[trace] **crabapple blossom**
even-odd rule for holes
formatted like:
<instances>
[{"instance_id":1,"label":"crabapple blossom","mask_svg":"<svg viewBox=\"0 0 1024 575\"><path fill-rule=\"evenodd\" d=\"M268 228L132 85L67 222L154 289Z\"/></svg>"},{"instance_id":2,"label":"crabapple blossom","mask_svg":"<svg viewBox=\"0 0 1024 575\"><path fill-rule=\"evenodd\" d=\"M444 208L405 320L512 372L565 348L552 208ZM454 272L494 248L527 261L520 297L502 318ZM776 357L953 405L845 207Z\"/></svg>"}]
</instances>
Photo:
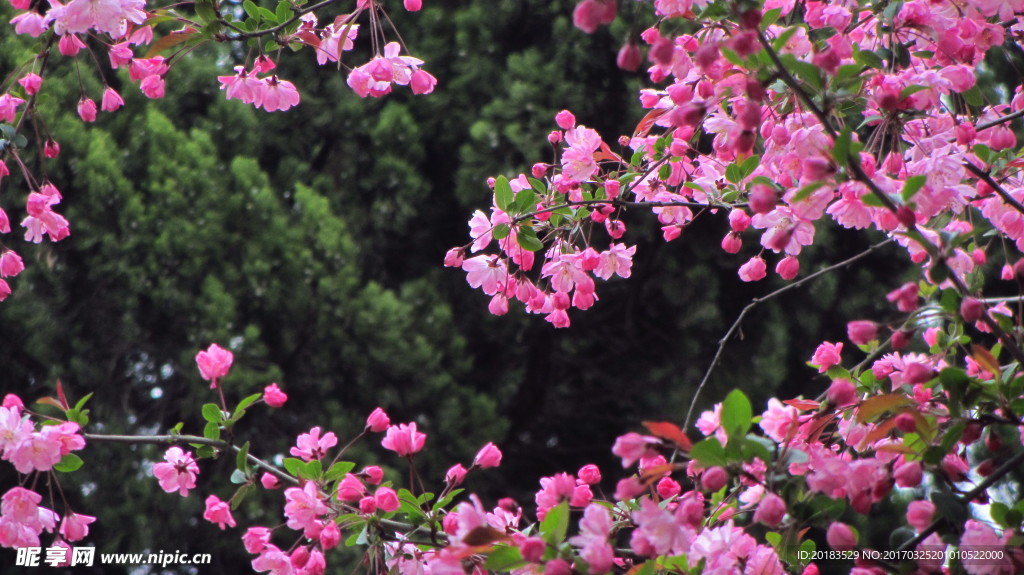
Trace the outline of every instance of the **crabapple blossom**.
<instances>
[{"instance_id":1,"label":"crabapple blossom","mask_svg":"<svg viewBox=\"0 0 1024 575\"><path fill-rule=\"evenodd\" d=\"M264 389L263 393L264 399L268 406L276 408L282 407L286 402L288 398L286 394L282 391L280 389L276 383L272 383Z\"/></svg>"},{"instance_id":2,"label":"crabapple blossom","mask_svg":"<svg viewBox=\"0 0 1024 575\"><path fill-rule=\"evenodd\" d=\"M308 433L300 434L297 439L296 446L290 449L290 454L306 461L318 460L323 458L328 450L338 444L337 436L332 432L328 432L321 436L321 427L314 427Z\"/></svg>"},{"instance_id":3,"label":"crabapple blossom","mask_svg":"<svg viewBox=\"0 0 1024 575\"><path fill-rule=\"evenodd\" d=\"M160 487L168 493L178 492L181 496L188 496L188 490L195 488L196 484L196 479L199 469L191 454L185 452L180 448L175 446L168 449L164 456L165 462L153 464L153 474L158 480Z\"/></svg>"},{"instance_id":4,"label":"crabapple blossom","mask_svg":"<svg viewBox=\"0 0 1024 575\"><path fill-rule=\"evenodd\" d=\"M234 527L236 523L231 513L229 505L225 502L220 500L216 495L209 495L205 502L205 510L202 518L208 521L216 524L223 530L228 526Z\"/></svg>"},{"instance_id":5,"label":"crabapple blossom","mask_svg":"<svg viewBox=\"0 0 1024 575\"><path fill-rule=\"evenodd\" d=\"M418 452L423 448L426 437L424 433L417 431L416 422L406 424L393 425L388 428L382 443L383 447L396 453L401 456L410 456Z\"/></svg>"},{"instance_id":6,"label":"crabapple blossom","mask_svg":"<svg viewBox=\"0 0 1024 575\"><path fill-rule=\"evenodd\" d=\"M214 343L209 346L207 350L201 351L197 354L195 359L203 379L211 382L211 389L216 388L218 380L228 374L233 361L233 354Z\"/></svg>"}]
</instances>

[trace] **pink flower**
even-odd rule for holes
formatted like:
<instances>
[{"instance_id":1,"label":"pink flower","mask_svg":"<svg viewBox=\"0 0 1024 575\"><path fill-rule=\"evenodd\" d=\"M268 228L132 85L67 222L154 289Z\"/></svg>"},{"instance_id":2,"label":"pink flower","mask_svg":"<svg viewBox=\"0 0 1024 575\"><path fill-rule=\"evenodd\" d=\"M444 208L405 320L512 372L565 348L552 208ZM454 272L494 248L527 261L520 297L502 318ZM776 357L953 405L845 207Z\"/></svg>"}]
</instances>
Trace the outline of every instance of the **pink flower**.
<instances>
[{"instance_id":1,"label":"pink flower","mask_svg":"<svg viewBox=\"0 0 1024 575\"><path fill-rule=\"evenodd\" d=\"M0 302L4 301L8 297L9 297L12 292L10 287L8 283L4 280L0 278Z\"/></svg>"},{"instance_id":2,"label":"pink flower","mask_svg":"<svg viewBox=\"0 0 1024 575\"><path fill-rule=\"evenodd\" d=\"M9 452L9 459L19 473L26 474L34 470L39 471L48 471L61 460L61 443L48 434L40 432L34 432L29 435Z\"/></svg>"},{"instance_id":3,"label":"pink flower","mask_svg":"<svg viewBox=\"0 0 1024 575\"><path fill-rule=\"evenodd\" d=\"M284 513L287 519L287 526L292 529L299 530L315 529L319 527L318 518L327 513L329 509L323 502L314 482L307 482L303 488L293 487L285 490L285 497L287 502L284 509Z\"/></svg>"},{"instance_id":4,"label":"pink flower","mask_svg":"<svg viewBox=\"0 0 1024 575\"><path fill-rule=\"evenodd\" d=\"M60 152L60 148L59 143L49 138L44 145L44 156L48 158L53 159L58 157ZM0 117L2 117L2 113L0 113ZM1 96L0 100L2 100Z\"/></svg>"},{"instance_id":5,"label":"pink flower","mask_svg":"<svg viewBox=\"0 0 1024 575\"><path fill-rule=\"evenodd\" d=\"M829 403L837 407L844 407L856 403L858 399L855 386L849 381L845 379L837 379L832 382L827 392L826 397Z\"/></svg>"},{"instance_id":6,"label":"pink flower","mask_svg":"<svg viewBox=\"0 0 1024 575\"><path fill-rule=\"evenodd\" d=\"M205 501L205 510L203 515L203 519L216 524L223 530L228 526L235 527L236 523L231 513L229 504L221 500L215 495L210 495Z\"/></svg>"},{"instance_id":7,"label":"pink flower","mask_svg":"<svg viewBox=\"0 0 1024 575\"><path fill-rule=\"evenodd\" d=\"M277 477L270 473L266 472L262 474L260 480L261 484L265 489L270 490L278 488L280 485L280 481Z\"/></svg>"},{"instance_id":8,"label":"pink flower","mask_svg":"<svg viewBox=\"0 0 1024 575\"><path fill-rule=\"evenodd\" d=\"M0 277L12 277L16 276L24 270L24 266L23 261L18 254L11 250L4 250L0 255Z\"/></svg>"},{"instance_id":9,"label":"pink flower","mask_svg":"<svg viewBox=\"0 0 1024 575\"><path fill-rule=\"evenodd\" d=\"M422 6L422 0L404 0L403 4L405 9L408 11L413 12L421 10Z\"/></svg>"},{"instance_id":10,"label":"pink flower","mask_svg":"<svg viewBox=\"0 0 1024 575\"><path fill-rule=\"evenodd\" d=\"M158 480L160 487L169 494L177 490L181 496L187 496L189 489L195 488L196 484L195 480L199 470L198 466L190 453L186 453L180 448L175 446L168 449L164 456L165 463L158 463L153 465L153 474Z\"/></svg>"},{"instance_id":11,"label":"pink flower","mask_svg":"<svg viewBox=\"0 0 1024 575\"><path fill-rule=\"evenodd\" d=\"M72 513L68 513L61 522L60 533L66 541L71 542L82 540L88 535L89 529L88 525L94 522L96 518L92 516Z\"/></svg>"},{"instance_id":12,"label":"pink flower","mask_svg":"<svg viewBox=\"0 0 1024 575\"><path fill-rule=\"evenodd\" d=\"M824 342L819 345L809 363L818 367L820 373L826 373L830 367L841 364L841 352L843 347L843 343L833 344L829 342Z\"/></svg>"},{"instance_id":13,"label":"pink flower","mask_svg":"<svg viewBox=\"0 0 1024 575\"><path fill-rule=\"evenodd\" d=\"M123 100L116 90L108 86L104 91L101 103L101 109L106 112L113 112L125 105Z\"/></svg>"},{"instance_id":14,"label":"pink flower","mask_svg":"<svg viewBox=\"0 0 1024 575\"><path fill-rule=\"evenodd\" d=\"M286 394L278 387L277 383L272 383L264 389L264 399L267 405L274 408L280 408L285 404L288 398Z\"/></svg>"},{"instance_id":15,"label":"pink flower","mask_svg":"<svg viewBox=\"0 0 1024 575\"><path fill-rule=\"evenodd\" d=\"M269 542L271 537L271 531L265 527L256 526L248 528L242 538L245 549L250 553L255 554L260 554Z\"/></svg>"},{"instance_id":16,"label":"pink flower","mask_svg":"<svg viewBox=\"0 0 1024 575\"><path fill-rule=\"evenodd\" d=\"M366 427L373 432L381 432L386 430L390 425L390 420L386 413L379 406L367 417Z\"/></svg>"},{"instance_id":17,"label":"pink flower","mask_svg":"<svg viewBox=\"0 0 1024 575\"><path fill-rule=\"evenodd\" d=\"M378 508L385 512L390 512L395 511L399 508L400 504L399 500L395 491L387 487L379 487L374 495L374 499Z\"/></svg>"},{"instance_id":18,"label":"pink flower","mask_svg":"<svg viewBox=\"0 0 1024 575\"><path fill-rule=\"evenodd\" d=\"M714 493L722 489L729 482L729 476L727 471L723 468L719 466L714 466L704 471L701 477L701 485L704 490Z\"/></svg>"},{"instance_id":19,"label":"pink flower","mask_svg":"<svg viewBox=\"0 0 1024 575\"><path fill-rule=\"evenodd\" d=\"M776 398L771 398L768 403L768 409L762 415L760 426L770 438L777 442L781 443L786 441L792 437L795 433L799 423L797 410L793 407L784 405Z\"/></svg>"},{"instance_id":20,"label":"pink flower","mask_svg":"<svg viewBox=\"0 0 1024 575\"><path fill-rule=\"evenodd\" d=\"M36 74L31 72L24 75L18 82L24 89L26 94L31 95L38 93L42 82L42 78Z\"/></svg>"},{"instance_id":21,"label":"pink flower","mask_svg":"<svg viewBox=\"0 0 1024 575\"><path fill-rule=\"evenodd\" d=\"M256 105L261 106L268 112L279 111L284 111L296 105L300 102L300 95L294 84L285 80L281 80L275 75L265 80L267 88L263 91L261 102Z\"/></svg>"},{"instance_id":22,"label":"pink flower","mask_svg":"<svg viewBox=\"0 0 1024 575\"><path fill-rule=\"evenodd\" d=\"M319 536L319 540L322 547L326 550L332 549L340 543L341 537L341 533L336 523L332 520L327 522Z\"/></svg>"},{"instance_id":23,"label":"pink flower","mask_svg":"<svg viewBox=\"0 0 1024 575\"><path fill-rule=\"evenodd\" d=\"M617 438L612 449L613 454L619 456L622 460L623 467L626 468L630 466L650 451L653 445L659 443L658 439L652 436L643 436L632 431Z\"/></svg>"},{"instance_id":24,"label":"pink flower","mask_svg":"<svg viewBox=\"0 0 1024 575\"><path fill-rule=\"evenodd\" d=\"M496 255L481 255L465 260L462 265L462 269L467 272L467 281L472 288L481 288L486 295L493 295L503 289L508 278L508 272L504 261Z\"/></svg>"},{"instance_id":25,"label":"pink flower","mask_svg":"<svg viewBox=\"0 0 1024 575\"><path fill-rule=\"evenodd\" d=\"M1002 539L991 527L973 519L966 522L959 546L962 551L969 551L990 550L996 547L1006 547L1010 536L1008 532ZM1008 553L1002 553L999 559L979 559L969 558L963 560L964 569L971 575L1009 575L1015 572Z\"/></svg>"},{"instance_id":26,"label":"pink flower","mask_svg":"<svg viewBox=\"0 0 1024 575\"><path fill-rule=\"evenodd\" d=\"M445 477L445 481L449 486L454 487L461 485L464 480L467 470L459 462L450 468L446 473Z\"/></svg>"},{"instance_id":27,"label":"pink flower","mask_svg":"<svg viewBox=\"0 0 1024 575\"><path fill-rule=\"evenodd\" d=\"M227 375L233 362L233 354L214 343L210 345L208 349L197 354L195 359L203 379L211 382L211 389L216 388L218 379Z\"/></svg>"},{"instance_id":28,"label":"pink flower","mask_svg":"<svg viewBox=\"0 0 1024 575\"><path fill-rule=\"evenodd\" d=\"M299 457L306 461L318 460L324 457L326 451L338 443L336 435L332 432L327 432L322 438L320 435L321 431L321 427L314 427L307 433L301 434L297 439L296 446L290 449L290 454L294 456Z\"/></svg>"},{"instance_id":29,"label":"pink flower","mask_svg":"<svg viewBox=\"0 0 1024 575\"><path fill-rule=\"evenodd\" d=\"M923 478L923 474L921 466L919 462L914 461L904 463L897 467L893 475L897 486L906 488L919 486Z\"/></svg>"},{"instance_id":30,"label":"pink flower","mask_svg":"<svg viewBox=\"0 0 1024 575\"><path fill-rule=\"evenodd\" d=\"M783 280L792 280L798 275L800 266L799 261L795 256L788 256L779 261L776 267L776 272Z\"/></svg>"},{"instance_id":31,"label":"pink flower","mask_svg":"<svg viewBox=\"0 0 1024 575\"><path fill-rule=\"evenodd\" d=\"M767 276L765 261L759 256L755 256L749 260L739 268L738 273L741 280L745 282L749 282L758 281Z\"/></svg>"},{"instance_id":32,"label":"pink flower","mask_svg":"<svg viewBox=\"0 0 1024 575\"><path fill-rule=\"evenodd\" d=\"M84 98L79 101L77 109L80 118L85 122L95 122L97 115L97 107L95 101L85 98Z\"/></svg>"},{"instance_id":33,"label":"pink flower","mask_svg":"<svg viewBox=\"0 0 1024 575\"><path fill-rule=\"evenodd\" d=\"M261 572L268 571L272 575L294 575L295 571L292 565L291 560L288 554L273 545L267 544L264 547L259 556L253 560L251 564L254 571Z\"/></svg>"},{"instance_id":34,"label":"pink flower","mask_svg":"<svg viewBox=\"0 0 1024 575\"><path fill-rule=\"evenodd\" d=\"M489 468L499 466L502 458L502 453L494 444L489 442L478 452L474 459L473 465L482 468Z\"/></svg>"},{"instance_id":35,"label":"pink flower","mask_svg":"<svg viewBox=\"0 0 1024 575\"><path fill-rule=\"evenodd\" d=\"M437 79L422 69L418 69L411 74L410 87L414 94L421 95L432 93L437 83Z\"/></svg>"},{"instance_id":36,"label":"pink flower","mask_svg":"<svg viewBox=\"0 0 1024 575\"><path fill-rule=\"evenodd\" d=\"M165 91L165 83L162 76L153 74L143 78L140 85L140 89L149 99L159 99L164 97Z\"/></svg>"},{"instance_id":37,"label":"pink flower","mask_svg":"<svg viewBox=\"0 0 1024 575\"><path fill-rule=\"evenodd\" d=\"M26 101L22 99L14 97L7 93L0 95L0 121L12 124L15 122L18 107Z\"/></svg>"},{"instance_id":38,"label":"pink flower","mask_svg":"<svg viewBox=\"0 0 1024 575\"><path fill-rule=\"evenodd\" d=\"M366 477L366 482L372 485L379 485L383 478L384 472L379 466L366 466L359 475Z\"/></svg>"},{"instance_id":39,"label":"pink flower","mask_svg":"<svg viewBox=\"0 0 1024 575\"><path fill-rule=\"evenodd\" d=\"M595 484L600 482L602 478L599 468L593 464L587 464L582 467L577 474L580 481L587 484Z\"/></svg>"},{"instance_id":40,"label":"pink flower","mask_svg":"<svg viewBox=\"0 0 1024 575\"><path fill-rule=\"evenodd\" d=\"M382 441L382 446L387 449L391 450L402 456L409 456L418 452L422 449L427 435L417 431L416 422L406 424L400 424L396 426L390 426L387 430L385 438Z\"/></svg>"},{"instance_id":41,"label":"pink flower","mask_svg":"<svg viewBox=\"0 0 1024 575\"><path fill-rule=\"evenodd\" d=\"M580 534L573 537L568 542L580 548L580 556L588 565L591 573L598 574L607 572L611 570L614 558L614 552L608 541L608 537L612 526L612 518L604 507L597 504L591 504L585 508L583 517L580 522Z\"/></svg>"}]
</instances>

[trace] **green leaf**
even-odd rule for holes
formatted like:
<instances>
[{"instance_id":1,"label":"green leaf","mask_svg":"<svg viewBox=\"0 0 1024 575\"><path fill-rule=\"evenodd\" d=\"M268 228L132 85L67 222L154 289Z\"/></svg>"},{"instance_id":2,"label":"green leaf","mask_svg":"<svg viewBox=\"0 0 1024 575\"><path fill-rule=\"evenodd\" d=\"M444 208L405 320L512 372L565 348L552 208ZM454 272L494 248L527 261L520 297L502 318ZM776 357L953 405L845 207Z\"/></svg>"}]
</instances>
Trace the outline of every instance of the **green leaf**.
<instances>
[{"instance_id":1,"label":"green leaf","mask_svg":"<svg viewBox=\"0 0 1024 575\"><path fill-rule=\"evenodd\" d=\"M985 102L984 97L979 87L976 85L966 91L961 93L961 95L968 104L972 106L983 106Z\"/></svg>"},{"instance_id":2,"label":"green leaf","mask_svg":"<svg viewBox=\"0 0 1024 575\"><path fill-rule=\"evenodd\" d=\"M528 180L532 188L537 194L542 195L546 195L547 191L547 187L545 183L541 180L535 178L529 177Z\"/></svg>"},{"instance_id":3,"label":"green leaf","mask_svg":"<svg viewBox=\"0 0 1024 575\"><path fill-rule=\"evenodd\" d=\"M204 438L212 440L220 440L221 434L220 425L216 423L212 422L208 422L204 428Z\"/></svg>"},{"instance_id":4,"label":"green leaf","mask_svg":"<svg viewBox=\"0 0 1024 575\"><path fill-rule=\"evenodd\" d=\"M534 211L537 205L537 196L532 189L524 189L517 193L515 199L512 209L514 213L519 214L528 213Z\"/></svg>"},{"instance_id":5,"label":"green leaf","mask_svg":"<svg viewBox=\"0 0 1024 575\"><path fill-rule=\"evenodd\" d=\"M915 194L923 188L927 180L927 175L916 175L914 176L910 176L905 182L901 192L901 196L904 202L908 202Z\"/></svg>"},{"instance_id":6,"label":"green leaf","mask_svg":"<svg viewBox=\"0 0 1024 575\"><path fill-rule=\"evenodd\" d=\"M208 24L217 20L217 15L212 2L208 0L202 0L195 3L195 10L200 19L204 24Z\"/></svg>"},{"instance_id":7,"label":"green leaf","mask_svg":"<svg viewBox=\"0 0 1024 575\"><path fill-rule=\"evenodd\" d=\"M760 30L765 31L778 20L781 14L781 8L774 8L763 12L762 19L760 26Z\"/></svg>"},{"instance_id":8,"label":"green leaf","mask_svg":"<svg viewBox=\"0 0 1024 575\"><path fill-rule=\"evenodd\" d=\"M232 472L229 479L231 483L239 485L246 483L248 480L247 474L239 469L232 470Z\"/></svg>"},{"instance_id":9,"label":"green leaf","mask_svg":"<svg viewBox=\"0 0 1024 575\"><path fill-rule=\"evenodd\" d=\"M217 424L221 423L224 419L223 413L217 404L208 403L203 405L201 410L203 418L208 422Z\"/></svg>"},{"instance_id":10,"label":"green leaf","mask_svg":"<svg viewBox=\"0 0 1024 575\"><path fill-rule=\"evenodd\" d=\"M239 450L236 455L236 468L246 475L249 475L251 470L247 459L250 448L250 442L246 441Z\"/></svg>"},{"instance_id":11,"label":"green leaf","mask_svg":"<svg viewBox=\"0 0 1024 575\"><path fill-rule=\"evenodd\" d=\"M544 247L543 243L537 238L536 233L532 228L526 227L520 227L517 231L517 241L520 246L528 251L534 252L542 250Z\"/></svg>"},{"instance_id":12,"label":"green leaf","mask_svg":"<svg viewBox=\"0 0 1024 575\"><path fill-rule=\"evenodd\" d=\"M332 482L341 479L355 467L355 462L340 461L331 465L325 476L325 481Z\"/></svg>"},{"instance_id":13,"label":"green leaf","mask_svg":"<svg viewBox=\"0 0 1024 575\"><path fill-rule=\"evenodd\" d=\"M304 467L304 463L301 459L295 458L285 458L283 462L283 466L288 473L294 476L299 476L301 471Z\"/></svg>"},{"instance_id":14,"label":"green leaf","mask_svg":"<svg viewBox=\"0 0 1024 575\"><path fill-rule=\"evenodd\" d=\"M255 487L253 484L248 484L246 485L242 485L230 499L230 508L235 511Z\"/></svg>"},{"instance_id":15,"label":"green leaf","mask_svg":"<svg viewBox=\"0 0 1024 575\"><path fill-rule=\"evenodd\" d=\"M735 389L724 399L721 414L721 424L730 438L745 436L751 425L752 415L752 408L748 399L742 391Z\"/></svg>"},{"instance_id":16,"label":"green leaf","mask_svg":"<svg viewBox=\"0 0 1024 575\"><path fill-rule=\"evenodd\" d=\"M278 22L284 22L291 18L293 13L290 3L286 0L281 0L278 4L276 10L276 15Z\"/></svg>"},{"instance_id":17,"label":"green leaf","mask_svg":"<svg viewBox=\"0 0 1024 575\"><path fill-rule=\"evenodd\" d=\"M94 394L90 392L78 401L74 407L74 409L78 410L82 410L82 409L88 401Z\"/></svg>"},{"instance_id":18,"label":"green leaf","mask_svg":"<svg viewBox=\"0 0 1024 575\"><path fill-rule=\"evenodd\" d=\"M723 466L728 464L724 448L717 438L710 437L695 444L690 452L690 456L704 467Z\"/></svg>"},{"instance_id":19,"label":"green leaf","mask_svg":"<svg viewBox=\"0 0 1024 575\"><path fill-rule=\"evenodd\" d=\"M233 418L238 419L241 411L246 409L262 398L262 393L255 393L241 400L236 408L234 413Z\"/></svg>"},{"instance_id":20,"label":"green leaf","mask_svg":"<svg viewBox=\"0 0 1024 575\"><path fill-rule=\"evenodd\" d=\"M546 515L540 526L541 534L548 543L556 546L565 540L568 528L569 520L569 507L567 501L563 501L558 505L548 510Z\"/></svg>"},{"instance_id":21,"label":"green leaf","mask_svg":"<svg viewBox=\"0 0 1024 575\"><path fill-rule=\"evenodd\" d=\"M257 21L259 20L259 9L257 5L251 0L244 0L243 5L243 9L247 15Z\"/></svg>"},{"instance_id":22,"label":"green leaf","mask_svg":"<svg viewBox=\"0 0 1024 575\"><path fill-rule=\"evenodd\" d=\"M266 23L270 25L274 25L278 24L276 13L269 10L269 9L262 7L258 7L258 11L262 20Z\"/></svg>"},{"instance_id":23,"label":"green leaf","mask_svg":"<svg viewBox=\"0 0 1024 575\"><path fill-rule=\"evenodd\" d=\"M57 471L67 473L73 472L82 467L83 461L80 457L73 453L69 453L62 457L59 463L53 467Z\"/></svg>"},{"instance_id":24,"label":"green leaf","mask_svg":"<svg viewBox=\"0 0 1024 575\"><path fill-rule=\"evenodd\" d=\"M446 495L435 502L432 508L433 511L436 511L446 506L457 496L465 490L462 488L458 488L452 490Z\"/></svg>"},{"instance_id":25,"label":"green leaf","mask_svg":"<svg viewBox=\"0 0 1024 575\"><path fill-rule=\"evenodd\" d=\"M493 239L498 240L503 239L509 236L510 231L510 226L506 223L501 223L494 227L492 231L492 235Z\"/></svg>"},{"instance_id":26,"label":"green leaf","mask_svg":"<svg viewBox=\"0 0 1024 575\"><path fill-rule=\"evenodd\" d=\"M514 198L514 194L506 177L504 176L498 176L495 181L494 194L496 205L501 211L507 211L512 203Z\"/></svg>"},{"instance_id":27,"label":"green leaf","mask_svg":"<svg viewBox=\"0 0 1024 575\"><path fill-rule=\"evenodd\" d=\"M877 54L873 52L865 50L858 50L853 55L853 60L862 66L879 69L883 69L885 65L883 59Z\"/></svg>"},{"instance_id":28,"label":"green leaf","mask_svg":"<svg viewBox=\"0 0 1024 575\"><path fill-rule=\"evenodd\" d=\"M798 27L794 26L786 29L773 41L772 45L774 50L777 52L781 51L782 49L793 35L797 33Z\"/></svg>"},{"instance_id":29,"label":"green leaf","mask_svg":"<svg viewBox=\"0 0 1024 575\"><path fill-rule=\"evenodd\" d=\"M522 566L525 562L520 551L517 547L501 545L492 550L487 557L484 567L488 570L500 572L507 572Z\"/></svg>"},{"instance_id":30,"label":"green leaf","mask_svg":"<svg viewBox=\"0 0 1024 575\"><path fill-rule=\"evenodd\" d=\"M300 470L299 476L305 479L319 479L323 473L322 464L319 460L312 460L312 461L305 463Z\"/></svg>"},{"instance_id":31,"label":"green leaf","mask_svg":"<svg viewBox=\"0 0 1024 575\"><path fill-rule=\"evenodd\" d=\"M837 139L835 141L833 149L833 157L839 166L846 166L849 157L851 138L852 140L852 130L848 127L844 127Z\"/></svg>"},{"instance_id":32,"label":"green leaf","mask_svg":"<svg viewBox=\"0 0 1024 575\"><path fill-rule=\"evenodd\" d=\"M916 85L912 85L906 87L902 89L899 95L899 99L901 100L910 96L918 92L923 91L929 89L929 86Z\"/></svg>"},{"instance_id":33,"label":"green leaf","mask_svg":"<svg viewBox=\"0 0 1024 575\"><path fill-rule=\"evenodd\" d=\"M760 155L752 155L742 162L740 166L742 176L741 180L750 176L760 164Z\"/></svg>"},{"instance_id":34,"label":"green leaf","mask_svg":"<svg viewBox=\"0 0 1024 575\"><path fill-rule=\"evenodd\" d=\"M973 147L973 151L976 156L985 163L990 163L993 155L992 149L988 146L984 144L975 144Z\"/></svg>"},{"instance_id":35,"label":"green leaf","mask_svg":"<svg viewBox=\"0 0 1024 575\"><path fill-rule=\"evenodd\" d=\"M730 164L726 169L725 174L726 180L730 183L735 184L739 184L743 177L741 168L735 164Z\"/></svg>"}]
</instances>

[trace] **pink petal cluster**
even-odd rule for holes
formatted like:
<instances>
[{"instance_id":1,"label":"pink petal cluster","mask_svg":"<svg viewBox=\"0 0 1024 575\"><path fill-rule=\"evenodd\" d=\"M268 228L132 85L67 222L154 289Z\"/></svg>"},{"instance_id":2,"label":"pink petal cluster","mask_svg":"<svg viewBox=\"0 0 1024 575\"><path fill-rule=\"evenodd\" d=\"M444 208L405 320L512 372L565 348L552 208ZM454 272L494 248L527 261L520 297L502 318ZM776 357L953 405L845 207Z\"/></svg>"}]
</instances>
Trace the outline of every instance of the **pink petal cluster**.
<instances>
[{"instance_id":1,"label":"pink petal cluster","mask_svg":"<svg viewBox=\"0 0 1024 575\"><path fill-rule=\"evenodd\" d=\"M401 456L410 456L420 451L424 446L426 435L417 431L416 422L406 424L393 425L389 427L381 444L385 448L395 452Z\"/></svg>"},{"instance_id":2,"label":"pink petal cluster","mask_svg":"<svg viewBox=\"0 0 1024 575\"><path fill-rule=\"evenodd\" d=\"M195 359L201 375L203 379L211 382L211 389L216 388L219 379L227 375L231 367L233 360L233 354L214 343L209 346L207 350L201 351L196 355Z\"/></svg>"},{"instance_id":3,"label":"pink petal cluster","mask_svg":"<svg viewBox=\"0 0 1024 575\"><path fill-rule=\"evenodd\" d=\"M175 446L168 449L164 456L165 462L153 464L153 474L158 480L160 487L168 493L178 492L181 496L187 496L189 490L196 487L196 477L199 471L198 466L191 454L184 451L180 447Z\"/></svg>"}]
</instances>

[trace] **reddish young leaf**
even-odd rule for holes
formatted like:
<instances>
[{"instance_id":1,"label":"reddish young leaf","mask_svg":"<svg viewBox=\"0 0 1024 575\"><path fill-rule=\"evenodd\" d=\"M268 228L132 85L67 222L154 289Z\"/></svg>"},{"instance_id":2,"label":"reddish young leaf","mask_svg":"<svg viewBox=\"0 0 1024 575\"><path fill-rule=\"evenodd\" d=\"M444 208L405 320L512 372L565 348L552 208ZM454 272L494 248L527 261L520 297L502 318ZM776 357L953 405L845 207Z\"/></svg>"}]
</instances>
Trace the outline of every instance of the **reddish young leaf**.
<instances>
[{"instance_id":1,"label":"reddish young leaf","mask_svg":"<svg viewBox=\"0 0 1024 575\"><path fill-rule=\"evenodd\" d=\"M820 403L812 400L802 399L791 399L783 401L783 403L801 410L816 410L820 408Z\"/></svg>"},{"instance_id":2,"label":"reddish young leaf","mask_svg":"<svg viewBox=\"0 0 1024 575\"><path fill-rule=\"evenodd\" d=\"M652 435L672 442L681 450L688 453L692 447L692 443L684 432L676 425L670 422L643 421L643 425Z\"/></svg>"}]
</instances>

